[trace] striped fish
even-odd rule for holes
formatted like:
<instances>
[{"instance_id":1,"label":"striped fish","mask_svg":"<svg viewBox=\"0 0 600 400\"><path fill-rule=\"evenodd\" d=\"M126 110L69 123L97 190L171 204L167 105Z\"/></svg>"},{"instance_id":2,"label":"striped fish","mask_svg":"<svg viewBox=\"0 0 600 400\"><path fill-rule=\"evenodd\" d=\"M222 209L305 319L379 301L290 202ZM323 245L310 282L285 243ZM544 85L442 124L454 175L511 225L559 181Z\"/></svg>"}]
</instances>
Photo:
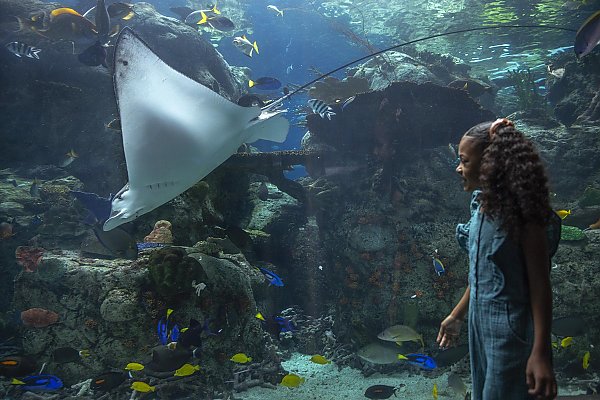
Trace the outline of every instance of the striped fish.
<instances>
[{"instance_id":1,"label":"striped fish","mask_svg":"<svg viewBox=\"0 0 600 400\"><path fill-rule=\"evenodd\" d=\"M23 56L31 58L39 59L38 53L42 50L32 46L27 45L26 43L14 41L9 43L5 46L9 51L15 55L20 58Z\"/></svg>"},{"instance_id":2,"label":"striped fish","mask_svg":"<svg viewBox=\"0 0 600 400\"><path fill-rule=\"evenodd\" d=\"M321 100L315 99L309 99L308 103L315 114L319 114L322 118L326 118L330 120L337 114L333 110L328 104Z\"/></svg>"}]
</instances>

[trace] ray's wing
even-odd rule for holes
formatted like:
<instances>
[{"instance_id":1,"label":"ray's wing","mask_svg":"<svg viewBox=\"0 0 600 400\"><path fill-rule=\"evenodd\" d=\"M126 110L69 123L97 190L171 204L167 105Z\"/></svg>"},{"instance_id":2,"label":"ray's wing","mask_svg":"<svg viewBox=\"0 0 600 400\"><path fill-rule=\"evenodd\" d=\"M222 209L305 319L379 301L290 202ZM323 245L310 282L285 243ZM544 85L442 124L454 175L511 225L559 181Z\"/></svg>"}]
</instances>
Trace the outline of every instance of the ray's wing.
<instances>
[{"instance_id":1,"label":"ray's wing","mask_svg":"<svg viewBox=\"0 0 600 400\"><path fill-rule=\"evenodd\" d=\"M168 66L155 54L127 27L120 35L116 46L115 63L115 86L122 127L124 148L130 188L196 178L201 170L206 169L206 162L211 163L209 172L233 153L231 148L239 146L239 135L259 113L261 109L240 107Z\"/></svg>"}]
</instances>

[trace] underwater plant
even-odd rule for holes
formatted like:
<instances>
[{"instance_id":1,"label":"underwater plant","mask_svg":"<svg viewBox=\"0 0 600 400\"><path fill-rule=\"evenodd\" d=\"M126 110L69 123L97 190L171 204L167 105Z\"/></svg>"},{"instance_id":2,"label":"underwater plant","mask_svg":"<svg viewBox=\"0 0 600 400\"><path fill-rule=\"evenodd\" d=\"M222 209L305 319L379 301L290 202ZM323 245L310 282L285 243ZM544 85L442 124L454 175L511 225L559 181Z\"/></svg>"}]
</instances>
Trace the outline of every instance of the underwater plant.
<instances>
[{"instance_id":1,"label":"underwater plant","mask_svg":"<svg viewBox=\"0 0 600 400\"><path fill-rule=\"evenodd\" d=\"M526 69L527 70L516 70L508 71L508 77L513 83L518 106L522 111L541 110L546 110L547 107L545 99L539 92L533 76L530 70Z\"/></svg>"},{"instance_id":2,"label":"underwater plant","mask_svg":"<svg viewBox=\"0 0 600 400\"><path fill-rule=\"evenodd\" d=\"M585 234L581 229L574 226L563 225L561 229L561 240L566 241L577 241L586 239L586 235Z\"/></svg>"}]
</instances>

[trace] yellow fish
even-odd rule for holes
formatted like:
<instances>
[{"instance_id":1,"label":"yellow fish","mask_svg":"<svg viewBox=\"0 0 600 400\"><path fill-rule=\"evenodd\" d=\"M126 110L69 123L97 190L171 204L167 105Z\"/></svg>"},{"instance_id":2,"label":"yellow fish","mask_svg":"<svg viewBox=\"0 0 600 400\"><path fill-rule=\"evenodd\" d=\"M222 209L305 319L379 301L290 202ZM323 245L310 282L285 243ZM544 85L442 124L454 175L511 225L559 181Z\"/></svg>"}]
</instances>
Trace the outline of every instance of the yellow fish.
<instances>
[{"instance_id":1,"label":"yellow fish","mask_svg":"<svg viewBox=\"0 0 600 400\"><path fill-rule=\"evenodd\" d=\"M562 348L566 348L572 345L573 339L573 337L569 336L564 338L563 338L560 343L560 344Z\"/></svg>"},{"instance_id":2,"label":"yellow fish","mask_svg":"<svg viewBox=\"0 0 600 400\"><path fill-rule=\"evenodd\" d=\"M313 363L320 364L322 365L331 363L332 362L324 357L325 356L319 355L313 355L310 359Z\"/></svg>"},{"instance_id":3,"label":"yellow fish","mask_svg":"<svg viewBox=\"0 0 600 400\"><path fill-rule=\"evenodd\" d=\"M129 370L140 371L144 369L144 365L137 363L131 362L133 363L128 363L125 368L125 370Z\"/></svg>"},{"instance_id":4,"label":"yellow fish","mask_svg":"<svg viewBox=\"0 0 600 400\"><path fill-rule=\"evenodd\" d=\"M286 374L282 379L282 380L280 384L287 387L294 388L298 387L303 383L305 382L305 379L295 374Z\"/></svg>"},{"instance_id":5,"label":"yellow fish","mask_svg":"<svg viewBox=\"0 0 600 400\"><path fill-rule=\"evenodd\" d=\"M191 375L195 373L196 371L200 370L200 366L198 365L192 365L188 363L187 363L183 365L183 366L176 370L174 376L182 376L182 377Z\"/></svg>"},{"instance_id":6,"label":"yellow fish","mask_svg":"<svg viewBox=\"0 0 600 400\"><path fill-rule=\"evenodd\" d=\"M144 382L138 381L134 381L130 387L130 388L138 392L146 393L150 392L154 392L156 390L155 386L151 386L148 384Z\"/></svg>"},{"instance_id":7,"label":"yellow fish","mask_svg":"<svg viewBox=\"0 0 600 400\"><path fill-rule=\"evenodd\" d=\"M555 212L561 219L565 219L567 216L571 214L571 210L566 210L562 209Z\"/></svg>"},{"instance_id":8,"label":"yellow fish","mask_svg":"<svg viewBox=\"0 0 600 400\"><path fill-rule=\"evenodd\" d=\"M237 353L230 358L230 361L236 362L237 363L244 364L252 361L252 358L243 353Z\"/></svg>"},{"instance_id":9,"label":"yellow fish","mask_svg":"<svg viewBox=\"0 0 600 400\"><path fill-rule=\"evenodd\" d=\"M438 391L437 384L434 383L432 391L433 399L436 400L438 399Z\"/></svg>"},{"instance_id":10,"label":"yellow fish","mask_svg":"<svg viewBox=\"0 0 600 400\"><path fill-rule=\"evenodd\" d=\"M63 8L58 8L51 11L50 16L51 19L58 16L58 15L65 14L70 14L82 17L83 16L76 11L71 8L65 8L67 7Z\"/></svg>"},{"instance_id":11,"label":"yellow fish","mask_svg":"<svg viewBox=\"0 0 600 400\"><path fill-rule=\"evenodd\" d=\"M589 368L590 352L588 351L587 350L583 357L582 364L583 369L586 370Z\"/></svg>"}]
</instances>

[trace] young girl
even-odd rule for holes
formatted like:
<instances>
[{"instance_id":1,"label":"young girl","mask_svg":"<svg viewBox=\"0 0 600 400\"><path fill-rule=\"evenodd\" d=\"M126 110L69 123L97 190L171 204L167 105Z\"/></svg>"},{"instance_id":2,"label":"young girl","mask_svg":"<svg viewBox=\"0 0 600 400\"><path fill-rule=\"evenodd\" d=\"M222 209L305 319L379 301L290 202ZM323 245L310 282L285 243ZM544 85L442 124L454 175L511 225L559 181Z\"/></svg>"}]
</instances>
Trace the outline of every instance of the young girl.
<instances>
[{"instance_id":1,"label":"young girl","mask_svg":"<svg viewBox=\"0 0 600 400\"><path fill-rule=\"evenodd\" d=\"M458 243L470 254L469 284L464 295L448 317L442 322L437 341L442 348L456 345L462 324L467 312L472 380L472 400L487 400L554 399L558 391L552 367L551 340L552 298L550 280L550 258L557 246L556 234L549 243L547 234L549 225L554 225L554 214L550 207L546 175L539 156L531 142L506 118L474 126L465 133L459 144L459 164L456 170L462 178L464 190L473 192L470 222L456 226Z\"/></svg>"}]
</instances>

